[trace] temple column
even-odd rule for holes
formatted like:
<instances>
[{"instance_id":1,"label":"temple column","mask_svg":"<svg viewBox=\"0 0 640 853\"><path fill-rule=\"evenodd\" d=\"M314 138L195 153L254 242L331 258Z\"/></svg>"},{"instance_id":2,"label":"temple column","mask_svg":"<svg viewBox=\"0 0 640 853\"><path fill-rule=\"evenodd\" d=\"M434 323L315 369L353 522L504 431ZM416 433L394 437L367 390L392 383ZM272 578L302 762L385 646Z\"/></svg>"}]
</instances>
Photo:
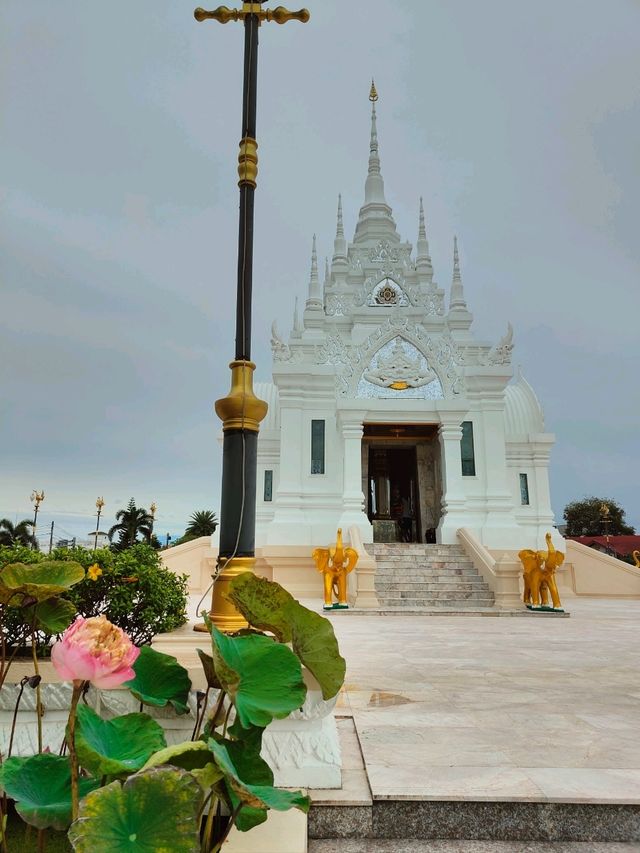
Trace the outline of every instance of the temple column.
<instances>
[{"instance_id":1,"label":"temple column","mask_svg":"<svg viewBox=\"0 0 640 853\"><path fill-rule=\"evenodd\" d=\"M492 395L486 394L481 404L482 414L482 449L485 472L485 504L486 514L482 535L482 542L487 547L511 547L516 548L520 546L520 538L514 513L513 498L507 482L506 448L504 422L504 401L502 392Z\"/></svg>"},{"instance_id":2,"label":"temple column","mask_svg":"<svg viewBox=\"0 0 640 853\"><path fill-rule=\"evenodd\" d=\"M544 548L544 535L552 530L554 519L551 503L549 480L549 464L550 454L554 441L553 436L537 435L533 444L534 490L535 507L538 518L538 542L535 547Z\"/></svg>"},{"instance_id":3,"label":"temple column","mask_svg":"<svg viewBox=\"0 0 640 853\"><path fill-rule=\"evenodd\" d=\"M364 430L363 425L364 412L349 412L347 417L341 416L340 423L343 445L343 480L342 511L339 524L345 534L353 524L359 527L363 541L372 541L372 530L371 525L364 511L365 498L362 489L362 439Z\"/></svg>"},{"instance_id":4,"label":"temple column","mask_svg":"<svg viewBox=\"0 0 640 853\"><path fill-rule=\"evenodd\" d=\"M273 519L267 530L267 544L301 544L309 534L309 529L305 515L302 509L303 409L298 405L287 405L287 401L282 394L280 411L281 427L281 435L286 436L286 440L281 440L280 451L279 481L275 494Z\"/></svg>"},{"instance_id":5,"label":"temple column","mask_svg":"<svg viewBox=\"0 0 640 853\"><path fill-rule=\"evenodd\" d=\"M441 451L442 485L443 490L442 503L442 514L438 528L437 535L438 542L445 544L457 544L457 530L465 525L464 511L465 507L465 495L462 477L461 450L460 445L462 434L461 423L465 416L461 413L446 413L442 412L438 435Z\"/></svg>"}]
</instances>

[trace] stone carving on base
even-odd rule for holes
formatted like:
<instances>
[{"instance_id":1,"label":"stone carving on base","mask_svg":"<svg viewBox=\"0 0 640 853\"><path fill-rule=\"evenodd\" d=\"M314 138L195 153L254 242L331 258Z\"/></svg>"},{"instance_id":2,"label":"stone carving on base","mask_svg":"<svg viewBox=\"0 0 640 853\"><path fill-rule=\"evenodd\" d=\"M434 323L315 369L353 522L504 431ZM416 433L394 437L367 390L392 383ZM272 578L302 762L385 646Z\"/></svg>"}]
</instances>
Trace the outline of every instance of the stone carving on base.
<instances>
[{"instance_id":1,"label":"stone carving on base","mask_svg":"<svg viewBox=\"0 0 640 853\"><path fill-rule=\"evenodd\" d=\"M291 713L285 720L275 720L264 730L262 742L262 756L272 768L277 786L284 787L340 788L342 782L341 771L341 754L336 721L333 712L337 699L323 700L320 687L310 672L303 668L303 675L307 688L307 695L301 709Z\"/></svg>"},{"instance_id":2,"label":"stone carving on base","mask_svg":"<svg viewBox=\"0 0 640 853\"><path fill-rule=\"evenodd\" d=\"M263 732L262 755L273 769L276 787L341 788L341 756L338 732L333 712L337 699L324 700L320 686L311 673L303 667L303 676L308 689L303 707L281 720L274 720ZM43 719L43 745L57 755L64 738L71 699L71 684L55 682L41 684L42 700L45 711ZM193 689L188 696L189 714L178 716L172 709L145 706L144 711L161 725L168 745L181 743L191 738L196 713L197 693ZM38 748L37 725L35 713L35 691L25 689L19 707L12 751L12 755L21 756L36 754ZM87 704L105 719L139 711L139 703L127 689L100 690L90 687L86 696ZM7 682L0 693L0 753L6 758L11 731L14 709L20 685ZM209 713L217 702L217 692L212 691L207 706ZM41 668L47 669L48 664L41 664Z\"/></svg>"},{"instance_id":3,"label":"stone carving on base","mask_svg":"<svg viewBox=\"0 0 640 853\"><path fill-rule=\"evenodd\" d=\"M524 549L519 552L518 556L523 566L524 586L524 603L531 609L562 610L561 602L556 583L555 576L556 569L563 563L565 555L554 547L551 534L547 532L546 536L547 550L540 550ZM552 608L549 604L549 594L552 601Z\"/></svg>"}]
</instances>

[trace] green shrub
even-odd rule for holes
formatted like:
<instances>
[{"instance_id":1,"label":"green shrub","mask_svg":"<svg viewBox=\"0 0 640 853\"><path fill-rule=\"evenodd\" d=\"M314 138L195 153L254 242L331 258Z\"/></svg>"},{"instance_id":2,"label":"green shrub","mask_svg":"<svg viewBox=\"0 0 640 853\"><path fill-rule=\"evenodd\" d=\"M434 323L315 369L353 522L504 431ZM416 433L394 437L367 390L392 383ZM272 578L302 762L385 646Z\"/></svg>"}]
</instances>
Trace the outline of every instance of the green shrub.
<instances>
[{"instance_id":1,"label":"green shrub","mask_svg":"<svg viewBox=\"0 0 640 853\"><path fill-rule=\"evenodd\" d=\"M136 645L149 644L155 635L173 630L186 622L187 576L178 576L164 567L158 553L147 544L140 543L116 554L107 549L99 549L94 552L82 548L56 549L49 557L21 546L0 547L0 569L5 565L16 562L33 563L47 559L70 560L80 563L87 571L93 566L99 567L88 573L84 580L77 584L63 596L76 604L79 616L90 617L104 614L114 624L126 631ZM8 606L5 610L4 626L5 640L8 646L24 642L25 625L21 609ZM39 641L46 645L48 637L40 636Z\"/></svg>"}]
</instances>

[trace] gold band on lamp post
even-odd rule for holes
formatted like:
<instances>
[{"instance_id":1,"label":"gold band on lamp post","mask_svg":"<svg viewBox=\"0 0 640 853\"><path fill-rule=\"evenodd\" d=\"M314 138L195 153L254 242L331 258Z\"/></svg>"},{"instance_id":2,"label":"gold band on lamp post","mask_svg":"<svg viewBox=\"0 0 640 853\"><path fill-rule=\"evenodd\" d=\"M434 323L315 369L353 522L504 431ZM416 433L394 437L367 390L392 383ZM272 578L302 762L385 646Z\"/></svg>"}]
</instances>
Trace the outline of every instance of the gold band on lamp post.
<instances>
[{"instance_id":1,"label":"gold band on lamp post","mask_svg":"<svg viewBox=\"0 0 640 853\"><path fill-rule=\"evenodd\" d=\"M231 388L229 394L215 403L215 411L223 423L223 431L234 430L247 430L257 433L261 422L267 414L268 404L256 397L253 388L253 375L255 363L244 360L237 360L230 363L231 375ZM230 582L237 576L246 572L254 572L256 560L255 556L230 556L219 558L218 567L219 574L214 578L211 607L209 617L214 625L223 632L230 633L247 627L247 623L227 597ZM199 623L194 626L195 631L208 632L205 623Z\"/></svg>"},{"instance_id":2,"label":"gold band on lamp post","mask_svg":"<svg viewBox=\"0 0 640 853\"><path fill-rule=\"evenodd\" d=\"M219 573L214 582L213 588L211 609L209 613L209 617L218 630L227 633L233 633L249 626L248 624L228 598L227 595L231 581L237 576L247 572L255 572L256 557L220 557L219 562ZM204 623L199 623L194 626L194 630L201 632L208 632L208 629Z\"/></svg>"},{"instance_id":3,"label":"gold band on lamp post","mask_svg":"<svg viewBox=\"0 0 640 853\"><path fill-rule=\"evenodd\" d=\"M223 422L223 431L235 429L243 429L258 432L260 423L266 415L268 408L267 403L256 397L253 388L253 373L256 367L255 363L244 360L237 360L230 363L231 375L231 388L228 395L215 403L215 412Z\"/></svg>"}]
</instances>

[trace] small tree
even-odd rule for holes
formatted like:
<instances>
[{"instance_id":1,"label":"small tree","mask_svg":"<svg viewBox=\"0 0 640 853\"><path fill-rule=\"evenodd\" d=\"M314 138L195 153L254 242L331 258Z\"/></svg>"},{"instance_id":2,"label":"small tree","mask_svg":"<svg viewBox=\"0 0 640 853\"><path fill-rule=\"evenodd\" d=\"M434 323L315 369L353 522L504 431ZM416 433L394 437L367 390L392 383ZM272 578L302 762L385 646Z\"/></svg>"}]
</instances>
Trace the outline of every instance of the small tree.
<instances>
[{"instance_id":1,"label":"small tree","mask_svg":"<svg viewBox=\"0 0 640 853\"><path fill-rule=\"evenodd\" d=\"M17 545L24 545L31 548L38 549L37 541L33 533L33 522L29 520L23 520L14 525L10 520L5 518L0 521L0 545L10 546Z\"/></svg>"},{"instance_id":2,"label":"small tree","mask_svg":"<svg viewBox=\"0 0 640 853\"><path fill-rule=\"evenodd\" d=\"M624 522L625 511L614 499L591 496L578 501L571 502L565 507L563 515L566 525L566 536L578 536L629 535L635 532L634 528ZM604 505L608 508L608 514L602 510Z\"/></svg>"},{"instance_id":3,"label":"small tree","mask_svg":"<svg viewBox=\"0 0 640 853\"><path fill-rule=\"evenodd\" d=\"M144 541L149 542L153 527L153 517L146 509L136 506L134 498L131 498L126 509L117 510L115 518L117 523L111 527L107 534L111 542L117 533L118 538L114 546L114 550L122 550L134 546L139 540L140 535Z\"/></svg>"},{"instance_id":4,"label":"small tree","mask_svg":"<svg viewBox=\"0 0 640 853\"><path fill-rule=\"evenodd\" d=\"M196 511L190 516L189 523L185 531L185 535L193 538L212 535L216 530L218 523L214 512L207 510Z\"/></svg>"}]
</instances>

